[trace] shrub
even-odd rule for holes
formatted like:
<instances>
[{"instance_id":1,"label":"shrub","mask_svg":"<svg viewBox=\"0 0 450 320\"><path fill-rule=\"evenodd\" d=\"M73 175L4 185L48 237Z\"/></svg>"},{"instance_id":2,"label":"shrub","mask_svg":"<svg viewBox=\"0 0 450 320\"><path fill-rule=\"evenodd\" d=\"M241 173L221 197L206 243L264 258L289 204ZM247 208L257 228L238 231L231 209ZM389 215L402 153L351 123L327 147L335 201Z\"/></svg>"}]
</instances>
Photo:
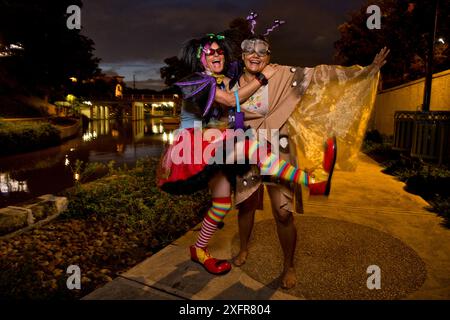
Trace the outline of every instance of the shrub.
<instances>
[{"instance_id":1,"label":"shrub","mask_svg":"<svg viewBox=\"0 0 450 320\"><path fill-rule=\"evenodd\" d=\"M0 155L6 155L37 150L48 147L58 145L60 142L60 137L58 129L47 123L7 123L3 122L0 126L0 145L2 146L0 149Z\"/></svg>"},{"instance_id":2,"label":"shrub","mask_svg":"<svg viewBox=\"0 0 450 320\"><path fill-rule=\"evenodd\" d=\"M445 219L444 223L446 227L450 228L450 197L446 197L439 195L429 201L431 205L430 211L437 213L437 214Z\"/></svg>"},{"instance_id":3,"label":"shrub","mask_svg":"<svg viewBox=\"0 0 450 320\"><path fill-rule=\"evenodd\" d=\"M210 198L206 190L189 196L176 196L165 193L159 190L156 185L155 171L158 163L157 159L149 158L138 162L135 168L130 170L122 169L114 169L110 163L108 176L94 182L86 184L77 184L67 195L69 199L68 209L63 215L68 218L85 218L91 215L96 215L112 219L123 225L123 229L130 229L135 232L149 231L161 245L165 245L174 240L201 221L204 213L210 203ZM81 181L85 176L85 169L81 175Z\"/></svg>"},{"instance_id":4,"label":"shrub","mask_svg":"<svg viewBox=\"0 0 450 320\"><path fill-rule=\"evenodd\" d=\"M199 192L191 196L172 196L162 192L156 187L155 170L158 163L158 159L146 159L138 162L134 169L115 168L114 163L105 164L75 162L72 170L80 174L80 182L65 194L69 197L69 207L59 218L44 226L7 240L0 240L0 299L33 299L52 300L79 299L101 286L112 280L113 276L129 269L184 233L199 222L209 204L209 196L207 192ZM79 265L82 269L82 290L68 290L66 285L67 275L65 271L69 265ZM100 174L107 174L102 178L90 183L82 184Z\"/></svg>"},{"instance_id":5,"label":"shrub","mask_svg":"<svg viewBox=\"0 0 450 320\"><path fill-rule=\"evenodd\" d=\"M374 130L366 132L365 136L364 141L368 142L377 143L383 143L383 136L377 130Z\"/></svg>"}]
</instances>

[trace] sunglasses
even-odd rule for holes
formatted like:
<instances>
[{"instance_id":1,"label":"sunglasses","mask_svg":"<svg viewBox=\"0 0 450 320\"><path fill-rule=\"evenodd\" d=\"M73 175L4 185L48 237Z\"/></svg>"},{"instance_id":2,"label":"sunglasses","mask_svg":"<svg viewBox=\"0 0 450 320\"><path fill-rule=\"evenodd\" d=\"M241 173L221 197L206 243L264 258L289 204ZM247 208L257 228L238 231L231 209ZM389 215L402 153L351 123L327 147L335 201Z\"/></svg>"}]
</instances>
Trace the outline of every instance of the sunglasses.
<instances>
[{"instance_id":1,"label":"sunglasses","mask_svg":"<svg viewBox=\"0 0 450 320\"><path fill-rule=\"evenodd\" d=\"M208 49L203 49L203 50L207 56L213 56L216 52L219 55L224 55L224 50L221 48L214 49L210 48Z\"/></svg>"}]
</instances>

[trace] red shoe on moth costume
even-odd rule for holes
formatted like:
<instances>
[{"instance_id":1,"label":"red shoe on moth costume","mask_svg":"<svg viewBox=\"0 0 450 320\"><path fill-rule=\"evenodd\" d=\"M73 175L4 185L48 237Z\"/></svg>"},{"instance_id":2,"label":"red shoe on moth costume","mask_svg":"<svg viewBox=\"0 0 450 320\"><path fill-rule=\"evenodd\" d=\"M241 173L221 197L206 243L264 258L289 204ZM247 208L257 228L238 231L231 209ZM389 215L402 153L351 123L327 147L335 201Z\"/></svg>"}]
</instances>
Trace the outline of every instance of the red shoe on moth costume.
<instances>
[{"instance_id":1,"label":"red shoe on moth costume","mask_svg":"<svg viewBox=\"0 0 450 320\"><path fill-rule=\"evenodd\" d=\"M327 180L320 182L313 182L308 185L310 195L323 195L327 196L330 194L331 186L331 181L337 157L337 146L336 137L328 138L325 143L324 150L323 169L328 175Z\"/></svg>"}]
</instances>

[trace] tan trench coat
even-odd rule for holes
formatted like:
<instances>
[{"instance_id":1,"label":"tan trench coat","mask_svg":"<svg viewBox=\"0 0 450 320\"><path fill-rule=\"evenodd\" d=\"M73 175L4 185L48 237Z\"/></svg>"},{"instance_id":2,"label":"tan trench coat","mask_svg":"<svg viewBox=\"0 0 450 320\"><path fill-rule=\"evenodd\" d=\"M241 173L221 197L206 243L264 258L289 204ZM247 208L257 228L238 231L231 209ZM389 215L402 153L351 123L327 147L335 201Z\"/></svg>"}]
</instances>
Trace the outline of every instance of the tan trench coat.
<instances>
[{"instance_id":1,"label":"tan trench coat","mask_svg":"<svg viewBox=\"0 0 450 320\"><path fill-rule=\"evenodd\" d=\"M255 112L245 111L245 125L250 127L256 130L261 129L276 129L280 130L280 137L289 136L288 131L287 120L300 100L302 95L308 84L308 79L305 79L305 68L297 68L285 66L279 66L279 70L269 81L268 87L269 93L269 110L267 114L263 115ZM259 192L258 202L255 207L262 209L263 196L262 181L258 168L255 167L243 177L237 177L235 197L235 204L238 206L256 192ZM295 186L278 185L281 192L281 206L285 209L291 212L303 212L302 206L301 189ZM280 158L292 163L296 163L295 156L293 148L289 148L290 142L287 147L280 149ZM294 193L295 195L295 208L293 204ZM267 139L271 142L270 132Z\"/></svg>"},{"instance_id":2,"label":"tan trench coat","mask_svg":"<svg viewBox=\"0 0 450 320\"><path fill-rule=\"evenodd\" d=\"M338 149L336 167L341 170L352 171L356 168L358 153L360 149L370 116L373 110L380 73L378 68L374 65L363 67L357 65L348 67L325 65L320 65L313 68L295 68L281 65L279 70L269 81L269 112L265 115L245 111L246 124L255 129L280 129L280 136L287 133L289 142L287 150L280 149L280 158L284 159L301 168L317 169L321 166L323 154L322 145L326 138L333 136L337 138ZM247 176L238 179L236 188L235 199L237 206L261 188L261 179L257 174L258 170L254 170ZM280 187L283 197L281 206L290 211L302 212L301 199L301 191L292 187ZM293 189L296 197L295 208L292 207ZM272 145L276 142L268 139Z\"/></svg>"}]
</instances>

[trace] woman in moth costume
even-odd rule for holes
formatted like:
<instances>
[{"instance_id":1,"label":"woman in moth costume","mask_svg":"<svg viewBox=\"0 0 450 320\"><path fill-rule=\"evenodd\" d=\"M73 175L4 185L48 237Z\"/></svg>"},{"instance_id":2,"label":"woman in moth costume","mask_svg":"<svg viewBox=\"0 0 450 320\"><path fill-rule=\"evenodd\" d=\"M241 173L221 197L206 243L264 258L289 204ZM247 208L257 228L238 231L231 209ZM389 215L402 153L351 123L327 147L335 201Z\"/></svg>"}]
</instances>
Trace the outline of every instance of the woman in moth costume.
<instances>
[{"instance_id":1,"label":"woman in moth costume","mask_svg":"<svg viewBox=\"0 0 450 320\"><path fill-rule=\"evenodd\" d=\"M312 178L306 181L311 195L329 194L334 165L343 170L353 170L357 156L375 100L380 68L384 65L388 51L385 47L375 58L372 64L366 67L356 66L349 67L322 65L311 68L284 66L277 66L278 71L268 82L267 86L262 87L241 105L245 115L245 125L257 130L278 130L279 134L276 138L268 136L268 143L280 146L279 158L294 167L308 168L316 181L312 184ZM294 263L297 233L292 212L302 212L302 194L297 184L289 186L272 181L267 186L280 242L284 255L284 269L281 277L282 287L291 288L296 282ZM245 263L248 253L248 246L254 220L255 210L262 208L263 198L262 178L259 168L254 168L242 176L237 176L235 190L235 203L239 210L240 251L233 261L239 266ZM267 30L265 34L259 36L254 33L241 43L242 57L245 67L244 71L230 91L235 90L253 80L261 69L270 62L270 47L266 35L285 22L276 20L273 26ZM256 14L251 14L248 18L253 32L256 22Z\"/></svg>"}]
</instances>

